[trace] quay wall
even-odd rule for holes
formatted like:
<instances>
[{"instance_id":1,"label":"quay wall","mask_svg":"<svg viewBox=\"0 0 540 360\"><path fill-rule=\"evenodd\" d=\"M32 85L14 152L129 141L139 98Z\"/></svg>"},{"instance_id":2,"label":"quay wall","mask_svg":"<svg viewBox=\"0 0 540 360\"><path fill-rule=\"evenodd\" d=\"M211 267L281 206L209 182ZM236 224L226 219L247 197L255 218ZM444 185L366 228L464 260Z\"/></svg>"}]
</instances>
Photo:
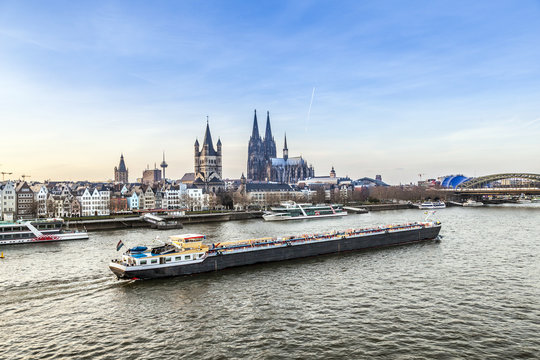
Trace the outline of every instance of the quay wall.
<instances>
[{"instance_id":1,"label":"quay wall","mask_svg":"<svg viewBox=\"0 0 540 360\"><path fill-rule=\"evenodd\" d=\"M104 219L80 220L71 221L66 218L65 227L70 228L85 229L89 231L112 230L132 228L149 228L154 225L138 217L125 217ZM262 212L230 212L226 213L193 214L181 216L175 216L171 215L162 217L166 220L176 221L182 224L188 224L225 221L244 220L262 217Z\"/></svg>"},{"instance_id":2,"label":"quay wall","mask_svg":"<svg viewBox=\"0 0 540 360\"><path fill-rule=\"evenodd\" d=\"M124 217L104 219L82 220L71 221L66 218L65 226L70 228L85 229L89 231L112 230L132 228L149 228L153 225L140 217L135 216L133 217ZM176 221L184 225L189 224L242 220L246 220L258 218L262 218L263 211L254 211L250 212L237 212L215 213L193 214L179 216L171 215L162 217L166 220ZM377 204L375 205L365 205L357 206L365 209L369 211L378 211L397 210L414 208L413 204Z\"/></svg>"},{"instance_id":3,"label":"quay wall","mask_svg":"<svg viewBox=\"0 0 540 360\"><path fill-rule=\"evenodd\" d=\"M394 210L398 210L416 208L411 204L379 204L375 205L364 205L358 206L366 209L369 211L379 211Z\"/></svg>"}]
</instances>

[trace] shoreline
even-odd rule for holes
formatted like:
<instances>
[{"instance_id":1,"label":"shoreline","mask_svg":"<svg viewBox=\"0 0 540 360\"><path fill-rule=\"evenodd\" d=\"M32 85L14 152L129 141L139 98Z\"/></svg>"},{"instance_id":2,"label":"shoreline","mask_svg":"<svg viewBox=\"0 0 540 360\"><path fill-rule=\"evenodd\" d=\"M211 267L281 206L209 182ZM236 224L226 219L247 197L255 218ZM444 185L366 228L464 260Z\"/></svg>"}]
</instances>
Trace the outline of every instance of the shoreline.
<instances>
[{"instance_id":1,"label":"shoreline","mask_svg":"<svg viewBox=\"0 0 540 360\"><path fill-rule=\"evenodd\" d=\"M140 216L124 217L84 220L65 220L65 227L72 228L86 229L88 231L101 231L140 228L150 228L155 227L155 225L142 219ZM180 223L178 228L182 228L181 225L242 220L261 219L264 212L262 211L239 212L231 211L232 212L200 214L193 214L177 216L171 215L162 217L168 221L176 221ZM411 204L375 204L373 205L368 205L354 206L367 211L384 211L393 210L414 209L415 207Z\"/></svg>"}]
</instances>

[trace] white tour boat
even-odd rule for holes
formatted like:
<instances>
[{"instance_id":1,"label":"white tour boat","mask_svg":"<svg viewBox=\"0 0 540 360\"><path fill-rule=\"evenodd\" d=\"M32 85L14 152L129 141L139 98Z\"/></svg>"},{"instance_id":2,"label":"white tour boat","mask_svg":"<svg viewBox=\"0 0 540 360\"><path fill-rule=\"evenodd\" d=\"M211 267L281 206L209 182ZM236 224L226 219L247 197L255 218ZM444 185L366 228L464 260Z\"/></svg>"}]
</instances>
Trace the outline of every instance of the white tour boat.
<instances>
[{"instance_id":1,"label":"white tour boat","mask_svg":"<svg viewBox=\"0 0 540 360\"><path fill-rule=\"evenodd\" d=\"M270 212L268 212L263 215L263 219L267 221L273 221L294 220L331 217L344 216L348 214L343 209L342 205L336 204L319 204L317 205L296 203L291 201L282 203L280 207L272 207Z\"/></svg>"},{"instance_id":2,"label":"white tour boat","mask_svg":"<svg viewBox=\"0 0 540 360\"><path fill-rule=\"evenodd\" d=\"M429 201L427 202L422 203L419 205L419 209L439 209L446 208L446 204L442 201L438 201L434 202Z\"/></svg>"},{"instance_id":3,"label":"white tour boat","mask_svg":"<svg viewBox=\"0 0 540 360\"><path fill-rule=\"evenodd\" d=\"M53 219L43 219L24 221L20 220L16 222L0 222L0 245L47 242L88 239L88 232L71 231L62 229L64 220L57 217Z\"/></svg>"}]
</instances>

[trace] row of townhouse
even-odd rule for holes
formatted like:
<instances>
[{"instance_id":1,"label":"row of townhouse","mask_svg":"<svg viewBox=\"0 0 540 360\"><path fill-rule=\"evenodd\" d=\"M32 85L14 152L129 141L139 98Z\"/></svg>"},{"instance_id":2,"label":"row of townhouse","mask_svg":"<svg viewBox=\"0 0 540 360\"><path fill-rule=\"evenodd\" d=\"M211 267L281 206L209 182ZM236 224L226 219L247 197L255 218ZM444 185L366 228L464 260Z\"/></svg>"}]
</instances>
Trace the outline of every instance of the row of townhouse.
<instances>
[{"instance_id":1,"label":"row of townhouse","mask_svg":"<svg viewBox=\"0 0 540 360\"><path fill-rule=\"evenodd\" d=\"M11 221L19 219L29 219L38 217L63 217L86 216L95 216L110 215L110 190L103 185L97 186L92 186L75 183L47 183L43 184L35 183L31 185L24 181L16 183L11 181L0 183L0 220Z\"/></svg>"},{"instance_id":2,"label":"row of townhouse","mask_svg":"<svg viewBox=\"0 0 540 360\"><path fill-rule=\"evenodd\" d=\"M201 210L208 207L208 194L203 194L202 189L193 188L189 188L184 184L169 184L159 187L154 187L147 185L134 185L129 188L126 184L120 192L126 199L126 210L167 209L165 210L183 209L187 208L191 210Z\"/></svg>"}]
</instances>

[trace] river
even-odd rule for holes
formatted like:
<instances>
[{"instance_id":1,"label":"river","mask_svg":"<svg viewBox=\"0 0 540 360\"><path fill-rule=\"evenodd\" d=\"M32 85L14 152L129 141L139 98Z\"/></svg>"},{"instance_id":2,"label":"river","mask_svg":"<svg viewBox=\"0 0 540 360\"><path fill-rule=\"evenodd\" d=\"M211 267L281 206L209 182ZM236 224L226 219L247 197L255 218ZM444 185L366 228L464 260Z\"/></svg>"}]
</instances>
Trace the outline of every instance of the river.
<instances>
[{"instance_id":1,"label":"river","mask_svg":"<svg viewBox=\"0 0 540 360\"><path fill-rule=\"evenodd\" d=\"M145 229L90 233L90 240L59 243L6 246L0 249L6 256L0 262L0 359L139 359L192 358L219 359L242 358L257 359L292 358L420 358L432 359L539 358L540 347L540 207L501 206L480 208L447 208L436 213L436 219L442 221L442 241L250 266L186 277L134 282L118 281L108 269L110 259L117 257L116 244L121 239L129 246L151 242L158 234L160 238L183 232L206 234L210 242L258 237L277 236L422 220L421 210L384 211L333 219L278 223L255 220L190 225L182 230L159 231Z\"/></svg>"}]
</instances>

